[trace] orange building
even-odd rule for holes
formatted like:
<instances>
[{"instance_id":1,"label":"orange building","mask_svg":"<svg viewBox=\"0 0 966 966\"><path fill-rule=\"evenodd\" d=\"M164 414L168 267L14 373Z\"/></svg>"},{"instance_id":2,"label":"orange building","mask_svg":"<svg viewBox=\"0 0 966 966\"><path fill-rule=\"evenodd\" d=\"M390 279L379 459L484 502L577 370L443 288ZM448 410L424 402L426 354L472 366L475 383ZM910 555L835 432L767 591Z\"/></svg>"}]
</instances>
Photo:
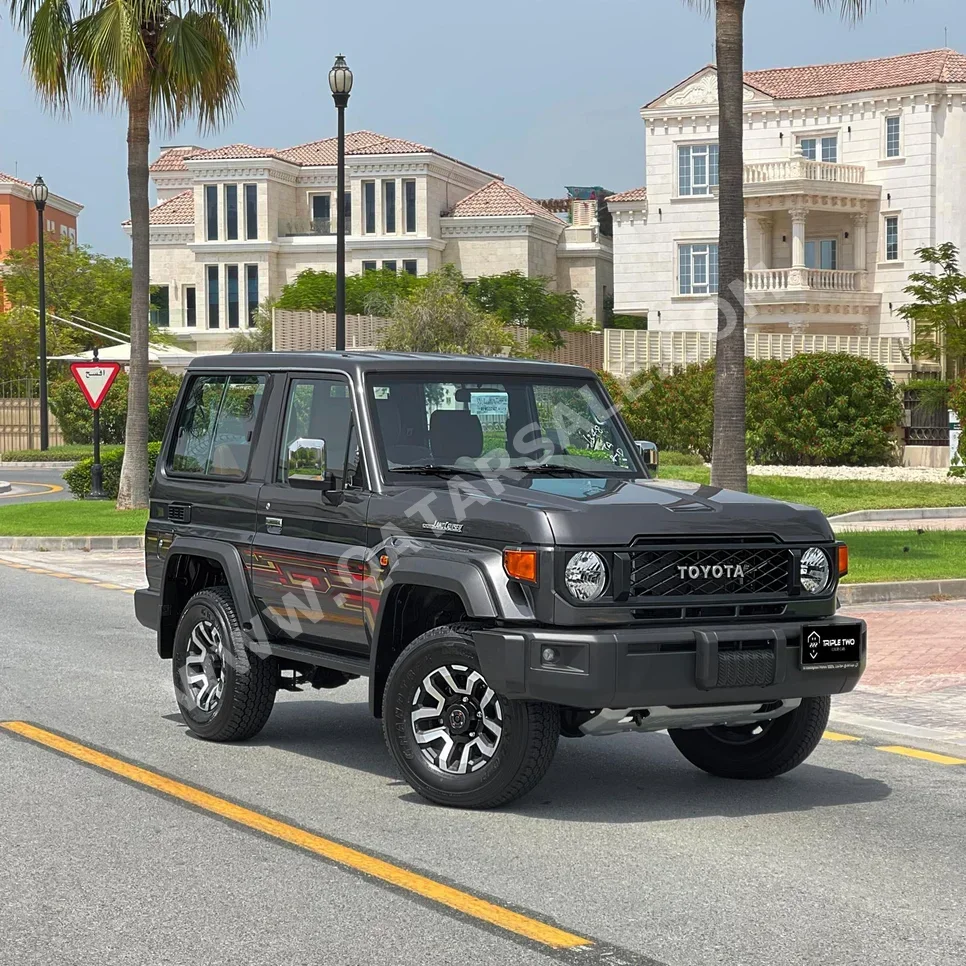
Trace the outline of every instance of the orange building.
<instances>
[{"instance_id":1,"label":"orange building","mask_svg":"<svg viewBox=\"0 0 966 966\"><path fill-rule=\"evenodd\" d=\"M23 248L37 243L38 238L38 218L31 192L31 183L0 172L0 262L4 261L7 251ZM50 192L43 215L45 228L48 236L69 238L76 245L77 237L77 217L84 206ZM0 277L0 310L6 305Z\"/></svg>"}]
</instances>

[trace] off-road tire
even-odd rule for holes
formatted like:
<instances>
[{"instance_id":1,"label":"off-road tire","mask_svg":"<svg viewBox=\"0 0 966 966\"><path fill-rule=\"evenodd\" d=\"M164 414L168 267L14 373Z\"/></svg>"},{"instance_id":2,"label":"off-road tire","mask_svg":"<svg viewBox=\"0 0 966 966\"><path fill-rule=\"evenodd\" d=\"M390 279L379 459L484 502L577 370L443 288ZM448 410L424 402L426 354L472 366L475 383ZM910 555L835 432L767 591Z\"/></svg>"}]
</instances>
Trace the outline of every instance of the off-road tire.
<instances>
[{"instance_id":1,"label":"off-road tire","mask_svg":"<svg viewBox=\"0 0 966 966\"><path fill-rule=\"evenodd\" d=\"M274 705L278 678L277 660L272 657L260 658L248 649L231 593L227 587L215 586L197 593L188 602L179 619L174 641L172 666L175 691L181 716L193 733L206 740L222 742L247 740L257 734L266 724ZM202 621L209 621L219 630L227 658L223 695L212 713L201 711L187 690L182 677L191 634L195 626Z\"/></svg>"},{"instance_id":2,"label":"off-road tire","mask_svg":"<svg viewBox=\"0 0 966 966\"><path fill-rule=\"evenodd\" d=\"M497 695L503 714L503 732L493 758L478 771L459 775L442 773L426 761L416 740L411 719L412 699L425 676L438 667L457 665L481 671L469 624L456 624L435 628L415 639L398 657L389 674L384 693L384 735L390 752L406 780L419 795L441 805L474 809L485 809L504 805L527 793L543 778L553 759L560 731L560 714L556 705L524 700L513 701Z\"/></svg>"},{"instance_id":3,"label":"off-road tire","mask_svg":"<svg viewBox=\"0 0 966 966\"><path fill-rule=\"evenodd\" d=\"M720 777L752 780L774 778L789 771L804 762L819 744L826 727L830 710L830 697L804 698L798 708L764 724L763 732L742 744L731 743L719 737L726 730L717 728L693 729L670 729L668 733L675 745L688 761L707 772Z\"/></svg>"}]
</instances>

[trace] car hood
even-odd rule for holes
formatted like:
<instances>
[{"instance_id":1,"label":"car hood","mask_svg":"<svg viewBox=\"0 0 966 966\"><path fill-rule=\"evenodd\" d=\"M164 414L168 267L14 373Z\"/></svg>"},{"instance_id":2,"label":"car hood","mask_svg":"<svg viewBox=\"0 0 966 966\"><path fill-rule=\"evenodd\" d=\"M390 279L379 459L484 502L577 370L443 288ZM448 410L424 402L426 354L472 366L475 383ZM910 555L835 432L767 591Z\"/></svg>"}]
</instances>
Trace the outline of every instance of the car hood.
<instances>
[{"instance_id":1,"label":"car hood","mask_svg":"<svg viewBox=\"0 0 966 966\"><path fill-rule=\"evenodd\" d=\"M827 541L835 538L826 517L814 507L784 502L711 486L681 481L638 479L630 480L539 477L520 485L505 485L497 500L506 505L523 505L546 514L556 545L627 545L638 537L685 536L774 536L784 541Z\"/></svg>"}]
</instances>

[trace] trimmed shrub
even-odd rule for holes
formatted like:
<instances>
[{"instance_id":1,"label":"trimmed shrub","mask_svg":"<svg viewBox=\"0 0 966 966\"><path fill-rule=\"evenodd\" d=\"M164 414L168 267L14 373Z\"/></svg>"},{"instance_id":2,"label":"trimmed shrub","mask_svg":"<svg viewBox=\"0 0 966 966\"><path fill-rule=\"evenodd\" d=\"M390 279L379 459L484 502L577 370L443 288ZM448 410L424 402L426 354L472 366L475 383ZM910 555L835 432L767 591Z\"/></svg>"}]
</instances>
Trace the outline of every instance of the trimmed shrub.
<instances>
[{"instance_id":1,"label":"trimmed shrub","mask_svg":"<svg viewBox=\"0 0 966 966\"><path fill-rule=\"evenodd\" d=\"M662 466L704 466L705 462L699 455L671 450L659 451L659 461Z\"/></svg>"},{"instance_id":2,"label":"trimmed shrub","mask_svg":"<svg viewBox=\"0 0 966 966\"><path fill-rule=\"evenodd\" d=\"M103 489L106 496L117 500L124 450L122 446L102 452ZM81 461L64 473L64 479L74 496L81 499L89 497L91 490L91 473L94 458L90 457ZM161 447L161 442L148 443L149 477L153 478L155 466Z\"/></svg>"},{"instance_id":3,"label":"trimmed shrub","mask_svg":"<svg viewBox=\"0 0 966 966\"><path fill-rule=\"evenodd\" d=\"M904 417L900 390L893 384L884 368L868 360L845 354L801 354L789 360L747 361L747 440L749 461L790 465L892 465L897 459L896 432ZM711 460L713 429L714 361L699 365L693 364L668 374L656 369L636 373L625 386L610 378L607 384L635 439L652 439L662 452L672 451Z\"/></svg>"},{"instance_id":4,"label":"trimmed shrub","mask_svg":"<svg viewBox=\"0 0 966 966\"><path fill-rule=\"evenodd\" d=\"M646 439L654 442L660 449L699 454L704 460L710 459L713 431L713 403L714 361L701 365L693 364L669 374L656 369L638 372L629 380L624 395L623 414L635 439Z\"/></svg>"},{"instance_id":5,"label":"trimmed shrub","mask_svg":"<svg viewBox=\"0 0 966 966\"><path fill-rule=\"evenodd\" d=\"M91 444L93 429L93 414L74 379L68 378L53 383L50 388L50 407L57 420L68 444ZM170 411L175 401L181 382L181 377L159 369L151 372L148 379L149 403L149 439L160 440L163 436ZM120 373L100 409L101 442L108 444L122 444L124 440L127 411L128 379L125 373Z\"/></svg>"},{"instance_id":6,"label":"trimmed shrub","mask_svg":"<svg viewBox=\"0 0 966 966\"><path fill-rule=\"evenodd\" d=\"M897 456L896 433L904 414L899 390L884 368L873 361L846 354L800 354L785 362L773 360L749 364L748 383L748 448L751 459L759 463L790 465L872 465L895 464Z\"/></svg>"},{"instance_id":7,"label":"trimmed shrub","mask_svg":"<svg viewBox=\"0 0 966 966\"><path fill-rule=\"evenodd\" d=\"M966 419L966 375L956 382L950 386L949 397L949 406L957 415L961 425ZM966 432L961 432L959 445L957 453L959 462L954 462L950 469L950 476L966 476Z\"/></svg>"}]
</instances>

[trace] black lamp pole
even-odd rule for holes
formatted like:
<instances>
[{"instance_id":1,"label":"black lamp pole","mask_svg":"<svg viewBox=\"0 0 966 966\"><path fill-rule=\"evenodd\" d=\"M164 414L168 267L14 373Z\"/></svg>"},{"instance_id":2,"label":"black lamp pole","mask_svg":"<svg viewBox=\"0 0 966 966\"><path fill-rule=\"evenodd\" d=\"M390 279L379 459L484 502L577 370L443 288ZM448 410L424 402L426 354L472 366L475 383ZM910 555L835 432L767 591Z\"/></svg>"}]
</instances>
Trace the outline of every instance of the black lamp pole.
<instances>
[{"instance_id":1,"label":"black lamp pole","mask_svg":"<svg viewBox=\"0 0 966 966\"><path fill-rule=\"evenodd\" d=\"M39 340L40 362L40 449L45 452L49 447L49 430L47 374L46 319L45 249L44 213L49 193L43 178L38 176L31 190L38 215L38 254L40 331Z\"/></svg>"},{"instance_id":2,"label":"black lamp pole","mask_svg":"<svg viewBox=\"0 0 966 966\"><path fill-rule=\"evenodd\" d=\"M352 87L353 75L346 63L344 56L339 54L329 74L329 84L337 110L338 120L337 159L337 258L336 273L337 277L336 300L336 351L344 351L346 347L345 290L345 238L346 232L345 215L345 111Z\"/></svg>"}]
</instances>

